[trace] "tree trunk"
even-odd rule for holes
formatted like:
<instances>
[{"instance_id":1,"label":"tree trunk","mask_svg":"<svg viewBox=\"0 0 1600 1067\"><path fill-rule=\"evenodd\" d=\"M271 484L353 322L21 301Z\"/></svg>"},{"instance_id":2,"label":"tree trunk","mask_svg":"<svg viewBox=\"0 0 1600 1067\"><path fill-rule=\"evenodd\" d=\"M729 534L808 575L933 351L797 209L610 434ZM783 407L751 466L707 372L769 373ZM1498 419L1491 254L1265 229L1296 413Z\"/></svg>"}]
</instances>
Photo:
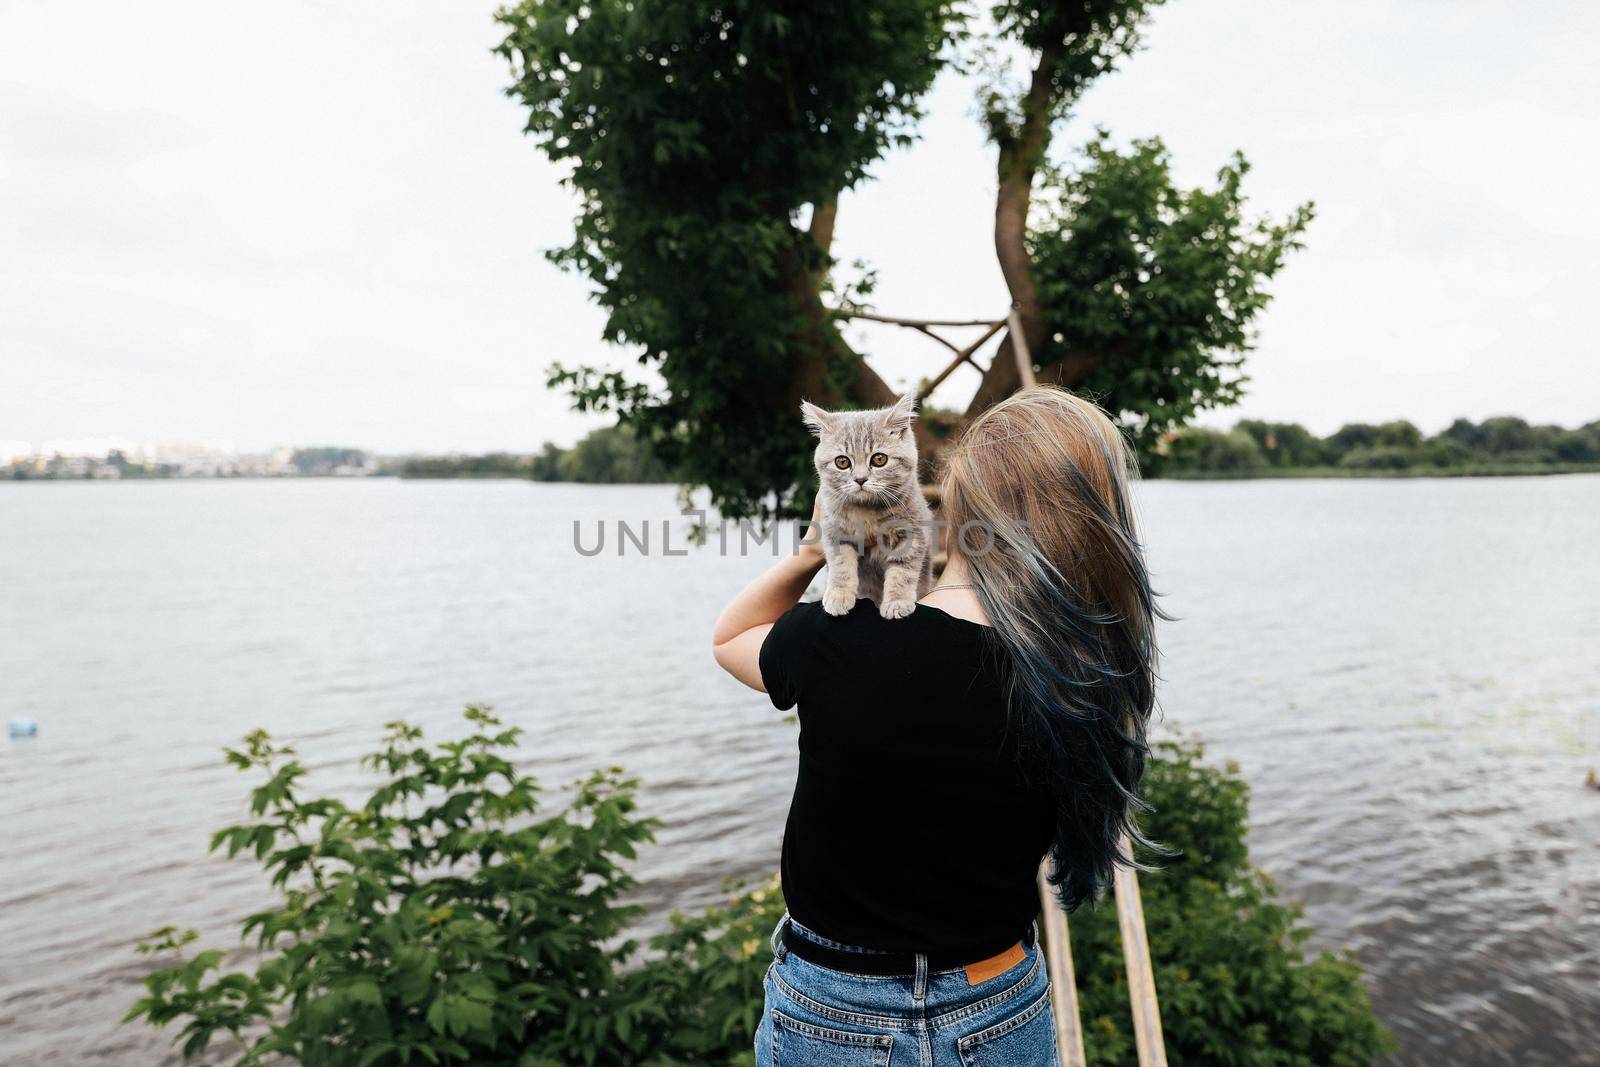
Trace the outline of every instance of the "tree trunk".
<instances>
[{"instance_id":1,"label":"tree trunk","mask_svg":"<svg viewBox=\"0 0 1600 1067\"><path fill-rule=\"evenodd\" d=\"M1042 49L1022 104L1023 124L1000 143L994 240L999 265L1022 324L1030 353L1041 352L1050 330L1042 314L1026 245L1026 230L1033 182L1049 143L1051 118L1056 104L1052 73L1060 57L1061 45L1054 43ZM1015 391L1021 384L1010 335L1004 339L965 414L968 420Z\"/></svg>"},{"instance_id":2,"label":"tree trunk","mask_svg":"<svg viewBox=\"0 0 1600 1067\"><path fill-rule=\"evenodd\" d=\"M813 212L809 230L811 238L823 256L824 266L820 273L826 277L826 261L830 253L834 232L837 210L837 200L832 200L826 203L813 205Z\"/></svg>"},{"instance_id":3,"label":"tree trunk","mask_svg":"<svg viewBox=\"0 0 1600 1067\"><path fill-rule=\"evenodd\" d=\"M883 407L893 403L899 395L840 337L836 321L825 308L821 298L821 277L809 269L808 259L798 242L779 254L780 283L795 301L802 316L802 355L795 363L790 382L790 397L796 406L802 398L827 407L846 403L869 407ZM855 365L854 380L843 394L836 389L828 373L829 362L838 358L851 359ZM833 211L829 206L827 233L831 241ZM798 240L806 240L809 236L801 233Z\"/></svg>"}]
</instances>

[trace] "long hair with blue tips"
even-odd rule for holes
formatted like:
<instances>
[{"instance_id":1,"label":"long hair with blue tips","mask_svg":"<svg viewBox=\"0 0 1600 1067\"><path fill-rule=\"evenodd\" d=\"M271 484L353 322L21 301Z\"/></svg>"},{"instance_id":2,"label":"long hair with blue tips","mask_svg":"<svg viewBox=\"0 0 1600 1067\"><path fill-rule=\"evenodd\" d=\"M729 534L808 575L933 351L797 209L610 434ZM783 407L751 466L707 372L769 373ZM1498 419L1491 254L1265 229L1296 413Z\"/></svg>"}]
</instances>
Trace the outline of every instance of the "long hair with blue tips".
<instances>
[{"instance_id":1,"label":"long hair with blue tips","mask_svg":"<svg viewBox=\"0 0 1600 1067\"><path fill-rule=\"evenodd\" d=\"M1159 616L1133 514L1129 489L1135 471L1130 449L1112 421L1096 405L1059 389L1034 388L1021 391L978 416L947 454L940 516L948 524L950 552L965 564L1007 666L1012 707L1028 774L1052 799L1056 814L1049 877L1068 911L1093 899L1110 880L1117 864L1134 865L1124 840L1150 845L1138 831L1139 786L1148 753L1146 727L1153 710L1157 654L1153 622Z\"/></svg>"}]
</instances>

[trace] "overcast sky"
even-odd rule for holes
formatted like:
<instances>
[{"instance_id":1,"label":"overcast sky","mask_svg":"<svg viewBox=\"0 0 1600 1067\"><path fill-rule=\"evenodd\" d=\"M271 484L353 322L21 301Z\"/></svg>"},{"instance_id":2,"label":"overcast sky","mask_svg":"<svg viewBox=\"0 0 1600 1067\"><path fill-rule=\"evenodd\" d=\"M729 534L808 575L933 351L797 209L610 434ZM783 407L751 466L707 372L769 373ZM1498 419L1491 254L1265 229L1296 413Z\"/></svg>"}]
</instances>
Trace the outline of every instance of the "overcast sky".
<instances>
[{"instance_id":1,"label":"overcast sky","mask_svg":"<svg viewBox=\"0 0 1600 1067\"><path fill-rule=\"evenodd\" d=\"M599 343L601 320L580 279L558 273L539 254L569 234L572 202L505 98L491 0L290 0L267 6L200 0L0 0L0 439L31 441L109 435L141 439L222 439L249 450L278 444L343 443L386 451L532 449L545 439L567 444L591 425L541 386L547 363L632 359ZM1319 206L1306 248L1279 277L1242 407L1207 417L1214 425L1247 416L1301 421L1324 433L1344 422L1409 418L1432 431L1455 417L1511 413L1570 425L1600 417L1600 371L1593 323L1600 258L1600 63L1600 5L1580 2L1176 0L1156 13L1146 51L1092 91L1056 143L1066 150L1101 124L1120 138L1160 134L1172 149L1182 181L1205 183L1236 146L1255 164L1246 186L1257 209L1278 213L1307 198ZM993 161L972 118L972 87L951 76L937 86L922 143L879 164L876 182L843 199L836 253L870 260L880 273L879 310L928 317L997 316L1008 303L992 254ZM850 334L889 377L903 384L939 365L930 341L880 328ZM957 376L939 398L954 401L974 383Z\"/></svg>"}]
</instances>

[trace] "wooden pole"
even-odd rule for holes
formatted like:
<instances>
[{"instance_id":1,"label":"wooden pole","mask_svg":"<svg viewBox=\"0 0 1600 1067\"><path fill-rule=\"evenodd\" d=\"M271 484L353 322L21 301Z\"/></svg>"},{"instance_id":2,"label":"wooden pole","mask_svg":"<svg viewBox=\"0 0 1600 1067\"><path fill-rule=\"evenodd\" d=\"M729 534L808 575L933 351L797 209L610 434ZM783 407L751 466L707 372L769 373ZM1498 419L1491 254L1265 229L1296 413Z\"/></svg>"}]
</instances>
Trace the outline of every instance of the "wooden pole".
<instances>
[{"instance_id":1,"label":"wooden pole","mask_svg":"<svg viewBox=\"0 0 1600 1067\"><path fill-rule=\"evenodd\" d=\"M957 349L942 337L923 330L957 352L957 358L947 366L936 376L918 390L919 397L924 397L930 394L964 363L971 365L982 372L972 360L972 355L1005 325L1003 320L994 323L975 341L961 349Z\"/></svg>"},{"instance_id":2,"label":"wooden pole","mask_svg":"<svg viewBox=\"0 0 1600 1067\"><path fill-rule=\"evenodd\" d=\"M862 311L846 309L830 309L830 314L840 318L864 320L888 324L914 327L937 326L955 327L966 326L987 326L993 323L993 319L959 320L921 319L886 316Z\"/></svg>"},{"instance_id":3,"label":"wooden pole","mask_svg":"<svg viewBox=\"0 0 1600 1067\"><path fill-rule=\"evenodd\" d=\"M1140 1067L1166 1067L1167 1063L1153 968L1151 963L1137 875L1133 869L1119 865L1115 870L1114 885L1138 1060ZM1124 838L1121 845L1125 855L1132 856L1130 843Z\"/></svg>"},{"instance_id":4,"label":"wooden pole","mask_svg":"<svg viewBox=\"0 0 1600 1067\"><path fill-rule=\"evenodd\" d=\"M1048 859L1040 866L1037 879L1039 889L1045 954L1051 989L1051 1000L1062 1067L1085 1067L1086 1061L1067 919L1047 879Z\"/></svg>"},{"instance_id":5,"label":"wooden pole","mask_svg":"<svg viewBox=\"0 0 1600 1067\"><path fill-rule=\"evenodd\" d=\"M1038 384L1033 368L1031 354L1022 326L1018 310L1014 306L1008 316L1008 332L1013 345L1013 353L1017 361L1020 380L1024 388L1032 388Z\"/></svg>"}]
</instances>

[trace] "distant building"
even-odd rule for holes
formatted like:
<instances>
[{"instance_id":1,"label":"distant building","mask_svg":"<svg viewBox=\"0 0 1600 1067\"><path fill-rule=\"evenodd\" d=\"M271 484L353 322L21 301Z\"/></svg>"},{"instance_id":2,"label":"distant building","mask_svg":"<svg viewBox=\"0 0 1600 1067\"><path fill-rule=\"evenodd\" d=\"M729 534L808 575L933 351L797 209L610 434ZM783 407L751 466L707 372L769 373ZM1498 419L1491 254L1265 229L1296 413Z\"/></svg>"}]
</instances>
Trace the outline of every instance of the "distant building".
<instances>
[{"instance_id":1,"label":"distant building","mask_svg":"<svg viewBox=\"0 0 1600 1067\"><path fill-rule=\"evenodd\" d=\"M110 437L46 440L38 450L38 454L46 458L59 457L65 459L103 459L114 451L120 451L127 455L133 455L142 445L124 438Z\"/></svg>"},{"instance_id":2,"label":"distant building","mask_svg":"<svg viewBox=\"0 0 1600 1067\"><path fill-rule=\"evenodd\" d=\"M377 458L360 449L330 446L303 448L278 447L263 453L240 454L232 442L219 440L135 442L119 437L48 440L37 448L24 441L0 441L0 480L53 479L191 478L328 476L361 477L384 473Z\"/></svg>"}]
</instances>

